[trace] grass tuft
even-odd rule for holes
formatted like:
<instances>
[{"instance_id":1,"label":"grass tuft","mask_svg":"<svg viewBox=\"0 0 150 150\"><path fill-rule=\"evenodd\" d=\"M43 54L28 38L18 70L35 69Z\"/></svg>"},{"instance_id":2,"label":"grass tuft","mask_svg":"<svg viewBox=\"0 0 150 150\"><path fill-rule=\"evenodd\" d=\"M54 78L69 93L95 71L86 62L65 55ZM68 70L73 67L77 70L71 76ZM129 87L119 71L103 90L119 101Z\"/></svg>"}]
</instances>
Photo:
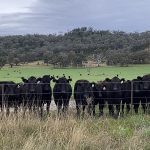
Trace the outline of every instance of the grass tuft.
<instances>
[{"instance_id":1,"label":"grass tuft","mask_svg":"<svg viewBox=\"0 0 150 150\"><path fill-rule=\"evenodd\" d=\"M119 150L127 150L125 149L138 150L144 149L146 150L150 149L150 117L146 115L135 115L122 118L118 119L113 119L108 117L98 118L93 118L89 117L79 120L72 114L64 118L63 117L59 117L50 116L42 120L41 120L33 116L27 116L24 118L20 117L23 115L18 115L18 117L12 116L7 118L3 117L0 124L0 149L7 150L11 149L12 150L46 150L75 150L79 149L94 150L105 150L103 149L112 150L112 149Z\"/></svg>"}]
</instances>

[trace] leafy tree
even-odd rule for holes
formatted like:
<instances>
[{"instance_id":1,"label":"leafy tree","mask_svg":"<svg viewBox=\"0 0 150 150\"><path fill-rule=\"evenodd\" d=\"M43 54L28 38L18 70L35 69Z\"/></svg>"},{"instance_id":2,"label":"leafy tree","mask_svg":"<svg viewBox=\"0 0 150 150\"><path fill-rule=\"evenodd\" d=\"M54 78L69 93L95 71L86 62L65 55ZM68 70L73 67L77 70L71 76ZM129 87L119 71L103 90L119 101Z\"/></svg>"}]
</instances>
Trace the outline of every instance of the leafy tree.
<instances>
[{"instance_id":1,"label":"leafy tree","mask_svg":"<svg viewBox=\"0 0 150 150\"><path fill-rule=\"evenodd\" d=\"M59 65L64 66L73 66L82 65L82 61L87 60L92 56L95 55L95 60L98 64L104 61L112 65L120 64L124 65L128 58L130 63L150 63L149 52L144 52L150 48L150 31L139 33L126 33L121 31L97 30L92 29L94 28L81 27L68 32L63 35L40 35L36 34L32 35L2 36L0 38L0 56L6 58L8 64L23 63L42 60L47 64ZM125 54L124 57L121 55Z\"/></svg>"},{"instance_id":2,"label":"leafy tree","mask_svg":"<svg viewBox=\"0 0 150 150\"><path fill-rule=\"evenodd\" d=\"M4 67L6 63L6 58L2 57L0 57L0 68L1 70L3 66Z\"/></svg>"}]
</instances>

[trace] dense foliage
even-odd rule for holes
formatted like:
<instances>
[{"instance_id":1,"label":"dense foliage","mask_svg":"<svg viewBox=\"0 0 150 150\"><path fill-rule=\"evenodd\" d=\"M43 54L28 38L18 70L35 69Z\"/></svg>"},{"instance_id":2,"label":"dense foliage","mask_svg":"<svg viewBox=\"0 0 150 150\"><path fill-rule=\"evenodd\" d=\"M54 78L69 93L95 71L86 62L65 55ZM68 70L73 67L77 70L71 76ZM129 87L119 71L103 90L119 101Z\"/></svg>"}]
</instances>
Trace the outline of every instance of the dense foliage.
<instances>
[{"instance_id":1,"label":"dense foliage","mask_svg":"<svg viewBox=\"0 0 150 150\"><path fill-rule=\"evenodd\" d=\"M82 65L82 61L85 61L90 59L94 60L98 63L106 62L109 65L127 65L128 63L139 64L150 63L150 32L136 33L127 33L119 31L102 31L94 30L91 28L81 27L83 28L78 28L66 33L62 35L40 35L36 34L32 35L24 35L8 36L0 37L0 68L6 63L18 65L19 63L23 63L30 62L38 60L44 60L44 62L48 64L59 65L60 67L64 67L70 65L75 66Z\"/></svg>"}]
</instances>

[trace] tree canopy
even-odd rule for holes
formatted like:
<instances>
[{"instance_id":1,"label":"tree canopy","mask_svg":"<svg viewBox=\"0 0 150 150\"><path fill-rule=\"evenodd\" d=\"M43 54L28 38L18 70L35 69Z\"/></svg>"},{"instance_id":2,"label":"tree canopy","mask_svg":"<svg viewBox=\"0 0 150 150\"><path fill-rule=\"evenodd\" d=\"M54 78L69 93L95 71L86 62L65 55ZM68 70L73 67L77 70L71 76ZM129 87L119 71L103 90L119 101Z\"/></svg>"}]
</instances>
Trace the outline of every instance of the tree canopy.
<instances>
[{"instance_id":1,"label":"tree canopy","mask_svg":"<svg viewBox=\"0 0 150 150\"><path fill-rule=\"evenodd\" d=\"M27 35L5 36L0 36L0 56L6 59L6 63L18 65L19 63L23 63L35 61L44 60L44 62L48 64L59 65L63 67L70 65L76 66L82 64L82 62L91 58L95 59L98 63L102 61L101 59L109 65L125 64L130 63L150 63L150 31L139 33L127 33L120 31L112 31L94 30L93 28L81 27L83 28L78 28L68 32L62 35L40 35L36 34L32 35ZM3 64L5 60L1 60L1 64Z\"/></svg>"}]
</instances>

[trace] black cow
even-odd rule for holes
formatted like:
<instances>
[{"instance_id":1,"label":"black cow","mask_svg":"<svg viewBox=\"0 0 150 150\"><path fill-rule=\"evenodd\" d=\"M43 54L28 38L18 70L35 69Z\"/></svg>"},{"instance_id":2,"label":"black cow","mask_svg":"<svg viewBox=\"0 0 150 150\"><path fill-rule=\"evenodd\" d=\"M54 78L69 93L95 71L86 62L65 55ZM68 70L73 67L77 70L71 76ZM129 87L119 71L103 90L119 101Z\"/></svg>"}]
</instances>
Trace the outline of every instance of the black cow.
<instances>
[{"instance_id":1,"label":"black cow","mask_svg":"<svg viewBox=\"0 0 150 150\"><path fill-rule=\"evenodd\" d=\"M93 106L94 102L94 97L92 89L92 85L89 81L85 80L80 80L76 81L74 88L74 98L76 103L77 115L79 118L80 116L81 110L81 106L83 110L83 114L84 116L84 112L87 105L88 110L88 113L91 114L92 109L94 105Z\"/></svg>"},{"instance_id":2,"label":"black cow","mask_svg":"<svg viewBox=\"0 0 150 150\"><path fill-rule=\"evenodd\" d=\"M25 116L26 109L29 108L29 112L31 113L33 108L34 112L35 111L35 107L39 108L40 106L42 112L42 107L41 103L42 99L42 87L39 83L38 85L38 81L40 80L36 79L36 77L32 76L27 79L23 78L22 77L22 81L25 83L21 85L21 93L23 100L24 114Z\"/></svg>"},{"instance_id":3,"label":"black cow","mask_svg":"<svg viewBox=\"0 0 150 150\"><path fill-rule=\"evenodd\" d=\"M145 113L146 109L146 102L144 98L143 91L143 86L142 77L138 76L137 79L133 79L132 82L133 97L133 103L135 112L137 115L140 103L141 102L144 113Z\"/></svg>"},{"instance_id":4,"label":"black cow","mask_svg":"<svg viewBox=\"0 0 150 150\"><path fill-rule=\"evenodd\" d=\"M14 107L14 112L17 113L18 108L20 105L20 86L17 84L11 81L8 81L4 82L0 82L0 101L1 111L3 111L3 108L5 105L6 109L6 115L8 116L10 112L10 107Z\"/></svg>"},{"instance_id":5,"label":"black cow","mask_svg":"<svg viewBox=\"0 0 150 150\"><path fill-rule=\"evenodd\" d=\"M10 111L10 107L14 107L15 114L16 112L17 114L18 107L19 107L21 103L20 98L20 88L19 84L17 84L13 82L9 82L8 84L5 84L4 89L5 100L6 114L9 115Z\"/></svg>"},{"instance_id":6,"label":"black cow","mask_svg":"<svg viewBox=\"0 0 150 150\"><path fill-rule=\"evenodd\" d=\"M130 112L131 98L131 81L129 80L125 81L122 83L122 114L124 114L124 107L126 103L126 113L128 114Z\"/></svg>"},{"instance_id":7,"label":"black cow","mask_svg":"<svg viewBox=\"0 0 150 150\"><path fill-rule=\"evenodd\" d=\"M105 82L104 87L103 85L103 90L105 90L105 93L109 109L109 114L113 116L114 116L114 104L116 107L116 112L117 116L119 115L120 111L120 107L122 96L122 87L121 82L125 79L120 79L116 76L117 77L113 77L110 81L110 79L106 79Z\"/></svg>"},{"instance_id":8,"label":"black cow","mask_svg":"<svg viewBox=\"0 0 150 150\"><path fill-rule=\"evenodd\" d=\"M144 75L142 78L143 89L142 94L144 100L143 100L147 105L148 112L150 113L150 74L146 74L148 75Z\"/></svg>"},{"instance_id":9,"label":"black cow","mask_svg":"<svg viewBox=\"0 0 150 150\"><path fill-rule=\"evenodd\" d=\"M60 114L60 112L61 108L64 113L68 110L69 105L69 101L71 97L72 93L72 88L70 84L70 80L71 82L72 80L70 77L70 75L68 80L66 77L60 77L59 79L55 79L54 77L53 82L55 82L55 84L53 90L53 95L55 103L58 109L58 114Z\"/></svg>"},{"instance_id":10,"label":"black cow","mask_svg":"<svg viewBox=\"0 0 150 150\"><path fill-rule=\"evenodd\" d=\"M4 93L5 95L4 89L5 85L11 83L8 81L1 81L0 84L0 102L1 112L3 112L3 110L5 103L5 98Z\"/></svg>"},{"instance_id":11,"label":"black cow","mask_svg":"<svg viewBox=\"0 0 150 150\"><path fill-rule=\"evenodd\" d=\"M97 105L98 103L99 107L99 116L102 116L103 115L103 111L105 103L105 91L103 91L103 85L104 87L103 82L99 82L97 83L92 83L92 87L94 99L93 104L93 115L95 115L95 105Z\"/></svg>"},{"instance_id":12,"label":"black cow","mask_svg":"<svg viewBox=\"0 0 150 150\"><path fill-rule=\"evenodd\" d=\"M40 84L42 88L42 100L40 105L42 105L47 104L46 111L47 109L47 114L49 114L49 112L52 96L52 89L50 83L51 80L55 78L54 77L49 75L45 75L41 78L38 78L38 81L40 81L39 85Z\"/></svg>"}]
</instances>

